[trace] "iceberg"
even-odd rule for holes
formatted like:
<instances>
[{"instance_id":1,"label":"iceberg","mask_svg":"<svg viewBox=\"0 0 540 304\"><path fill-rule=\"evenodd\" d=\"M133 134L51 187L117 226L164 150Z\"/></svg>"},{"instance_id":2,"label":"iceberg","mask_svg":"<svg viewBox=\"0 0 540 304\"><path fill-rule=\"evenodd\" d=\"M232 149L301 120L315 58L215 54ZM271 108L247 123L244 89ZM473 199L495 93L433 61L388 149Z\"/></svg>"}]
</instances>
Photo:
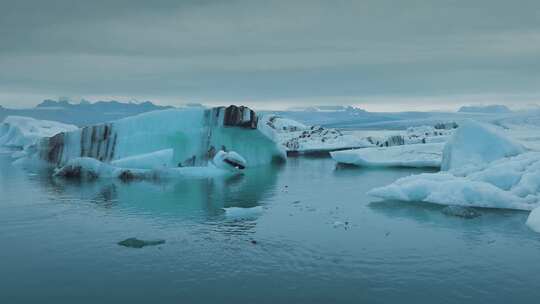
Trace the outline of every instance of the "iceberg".
<instances>
[{"instance_id":1,"label":"iceberg","mask_svg":"<svg viewBox=\"0 0 540 304\"><path fill-rule=\"evenodd\" d=\"M506 209L531 210L539 205L540 199L538 186L540 181L540 153L535 155L523 154L520 158L528 157L529 161L536 169L529 169L510 173L506 176L495 176L484 170L477 171L473 174L465 176L456 176L446 172L415 175L399 179L390 185L374 189L368 192L369 195L389 200L412 202L423 202L444 205L455 205L469 207L500 208ZM500 162L500 166L517 166L524 160L516 159L506 159ZM498 186L496 181L505 185L508 189Z\"/></svg>"},{"instance_id":2,"label":"iceberg","mask_svg":"<svg viewBox=\"0 0 540 304\"><path fill-rule=\"evenodd\" d=\"M358 137L351 134L346 134L336 129L329 129L318 126L306 126L300 123L290 119L286 119L272 114L263 116L261 120L260 129L271 138L282 146L286 150L288 154L301 154L324 153L348 149L360 148L374 146L367 139Z\"/></svg>"},{"instance_id":3,"label":"iceberg","mask_svg":"<svg viewBox=\"0 0 540 304\"><path fill-rule=\"evenodd\" d=\"M233 159L237 160L234 165L240 167L251 167L268 164L277 159L285 159L285 151L258 128L258 117L255 112L246 107L230 106L209 109L197 108L174 109L150 112L104 124L84 127L80 129L60 133L41 140L36 144L31 158L43 161L57 168L62 168L73 163L92 166L98 164L88 159L94 159L108 168L139 169L151 170L160 169L173 169L178 172L178 168L206 167L219 161L219 157L228 156L220 160L226 163ZM106 172L113 172L107 168Z\"/></svg>"},{"instance_id":4,"label":"iceberg","mask_svg":"<svg viewBox=\"0 0 540 304\"><path fill-rule=\"evenodd\" d=\"M394 134L383 137L376 137L370 136L366 139L371 143L379 147L388 147L400 145L435 143L445 143L453 133L455 128L457 128L457 124L453 122L451 123L439 123L434 126L429 126L425 125L407 128L404 134Z\"/></svg>"},{"instance_id":5,"label":"iceberg","mask_svg":"<svg viewBox=\"0 0 540 304\"><path fill-rule=\"evenodd\" d=\"M340 151L330 153L332 158L338 163L349 164L368 167L427 167L440 168L444 144L438 143L432 144L420 144L393 146L385 148L379 148L379 147Z\"/></svg>"},{"instance_id":6,"label":"iceberg","mask_svg":"<svg viewBox=\"0 0 540 304\"><path fill-rule=\"evenodd\" d=\"M462 123L445 146L442 161L441 169L445 171L454 170L465 170L476 167L483 166L495 160L503 158L517 155L527 150L519 143L508 138L493 126L491 126L470 120Z\"/></svg>"},{"instance_id":7,"label":"iceberg","mask_svg":"<svg viewBox=\"0 0 540 304\"><path fill-rule=\"evenodd\" d=\"M527 152L523 147L490 128L476 122L468 122L459 128L445 147L443 153L443 165L446 170L438 173L414 175L400 179L390 185L370 190L368 194L382 199L412 202L424 202L445 205L454 205L470 207L502 208L524 210L532 210L540 205L540 152Z\"/></svg>"},{"instance_id":8,"label":"iceberg","mask_svg":"<svg viewBox=\"0 0 540 304\"><path fill-rule=\"evenodd\" d=\"M75 126L52 121L43 120L39 120L27 117L17 116L7 116L0 126L0 146L15 148L20 150L37 143L43 138L50 137L62 132L69 132L79 129Z\"/></svg>"}]
</instances>

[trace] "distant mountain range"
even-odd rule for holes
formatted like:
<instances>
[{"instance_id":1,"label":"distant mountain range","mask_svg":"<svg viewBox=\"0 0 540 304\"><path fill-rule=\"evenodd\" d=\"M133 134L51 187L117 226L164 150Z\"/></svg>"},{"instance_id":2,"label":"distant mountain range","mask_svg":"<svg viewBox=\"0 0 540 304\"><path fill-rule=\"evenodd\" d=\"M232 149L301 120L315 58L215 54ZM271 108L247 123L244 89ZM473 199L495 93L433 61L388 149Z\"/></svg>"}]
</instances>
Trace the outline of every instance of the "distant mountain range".
<instances>
[{"instance_id":1,"label":"distant mountain range","mask_svg":"<svg viewBox=\"0 0 540 304\"><path fill-rule=\"evenodd\" d=\"M355 124L363 124L377 121L394 120L394 117L389 117L384 113L372 113L359 108L348 106L314 106L310 107L299 107L293 108L283 111L274 111L272 113L310 125L314 125L331 126L335 124L346 125L351 122Z\"/></svg>"},{"instance_id":2,"label":"distant mountain range","mask_svg":"<svg viewBox=\"0 0 540 304\"><path fill-rule=\"evenodd\" d=\"M485 106L464 106L459 109L458 112L463 113L479 113L494 114L511 113L512 111L507 107L503 105L487 105Z\"/></svg>"},{"instance_id":3,"label":"distant mountain range","mask_svg":"<svg viewBox=\"0 0 540 304\"><path fill-rule=\"evenodd\" d=\"M147 112L172 108L171 106L158 106L149 101L138 103L126 103L115 101L98 101L94 103L84 100L77 104L71 103L66 100L53 100L47 99L42 102L33 108L27 109L11 109L0 107L0 122L6 117L12 115L31 117L37 119L58 121L64 123L73 124L79 126L91 125L119 119Z\"/></svg>"},{"instance_id":4,"label":"distant mountain range","mask_svg":"<svg viewBox=\"0 0 540 304\"><path fill-rule=\"evenodd\" d=\"M271 113L309 125L320 125L326 127L345 129L403 129L411 126L428 125L434 125L438 123L455 122L471 118L478 120L495 121L508 118L515 115L521 116L520 112L513 112L506 107L497 105L483 106L473 106L463 107L457 112L403 112L385 113L369 112L362 109L350 106L332 105L328 106L315 106L291 108L283 111L259 111L260 114ZM45 120L51 120L80 126L91 125L120 119L126 117L152 111L173 108L169 106L158 106L149 101L138 103L126 103L115 101L98 101L93 103L83 100L79 103L71 103L65 100L45 100L34 108L26 109L9 109L0 106L0 123L6 117L12 115L25 116ZM199 104L188 104L184 107L204 107Z\"/></svg>"},{"instance_id":5,"label":"distant mountain range","mask_svg":"<svg viewBox=\"0 0 540 304\"><path fill-rule=\"evenodd\" d=\"M468 119L474 119L482 121L494 121L508 117L519 113L515 113L504 106L493 105L489 106L477 106L463 107L457 112L421 112L417 111L409 112L368 112L359 108L348 106L316 106L291 108L284 111L277 111L271 112L283 117L295 120L308 125L319 125L333 128L357 130L362 129L366 130L397 129L403 129L410 127L424 125L434 125L438 123L459 122Z\"/></svg>"}]
</instances>

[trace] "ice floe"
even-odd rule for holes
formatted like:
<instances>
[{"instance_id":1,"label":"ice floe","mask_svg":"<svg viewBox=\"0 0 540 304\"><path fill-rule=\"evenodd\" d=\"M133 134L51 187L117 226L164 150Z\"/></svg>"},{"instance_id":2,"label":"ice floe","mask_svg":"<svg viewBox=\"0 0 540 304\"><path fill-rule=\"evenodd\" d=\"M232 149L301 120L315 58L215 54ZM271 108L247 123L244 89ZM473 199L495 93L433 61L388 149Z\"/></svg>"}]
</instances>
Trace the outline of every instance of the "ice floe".
<instances>
[{"instance_id":1,"label":"ice floe","mask_svg":"<svg viewBox=\"0 0 540 304\"><path fill-rule=\"evenodd\" d=\"M425 202L446 205L451 205L532 210L540 204L540 152L528 152L519 144L507 138L502 134L482 124L474 122L468 122L459 128L446 145L443 154L443 165L446 170L438 173L414 175L400 179L389 185L371 190L367 194L384 199L415 202Z\"/></svg>"},{"instance_id":2,"label":"ice floe","mask_svg":"<svg viewBox=\"0 0 540 304\"><path fill-rule=\"evenodd\" d=\"M431 144L420 144L393 146L385 148L367 148L343 151L331 152L331 157L339 163L370 167L429 167L440 168L444 144L440 143L433 143Z\"/></svg>"},{"instance_id":3,"label":"ice floe","mask_svg":"<svg viewBox=\"0 0 540 304\"><path fill-rule=\"evenodd\" d=\"M403 145L415 144L438 143L443 143L447 141L457 127L458 125L454 122L450 122L448 123L439 123L434 126L425 125L407 128L405 132L401 132L398 134L390 134L386 136L368 136L366 139L371 143L379 147L387 147Z\"/></svg>"},{"instance_id":4,"label":"ice floe","mask_svg":"<svg viewBox=\"0 0 540 304\"><path fill-rule=\"evenodd\" d=\"M275 115L264 115L260 122L259 128L276 142L283 146L289 154L294 154L325 153L333 151L373 146L367 139L349 134L344 133L336 129L326 128L319 126L306 126L300 123L290 119L286 119Z\"/></svg>"}]
</instances>

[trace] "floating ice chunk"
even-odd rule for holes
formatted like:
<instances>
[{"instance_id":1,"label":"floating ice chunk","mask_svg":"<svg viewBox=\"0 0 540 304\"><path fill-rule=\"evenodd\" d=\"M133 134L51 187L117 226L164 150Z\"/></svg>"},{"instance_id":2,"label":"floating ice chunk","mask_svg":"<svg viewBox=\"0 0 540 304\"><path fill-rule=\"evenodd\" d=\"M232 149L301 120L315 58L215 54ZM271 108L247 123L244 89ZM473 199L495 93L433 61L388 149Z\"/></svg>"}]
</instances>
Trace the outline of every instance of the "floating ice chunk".
<instances>
[{"instance_id":1,"label":"floating ice chunk","mask_svg":"<svg viewBox=\"0 0 540 304\"><path fill-rule=\"evenodd\" d=\"M366 139L371 143L379 147L385 147L416 144L437 143L445 143L453 133L455 128L457 128L457 124L455 123L438 123L435 127L425 125L407 128L406 132L391 132L391 134L384 136L368 136Z\"/></svg>"},{"instance_id":2,"label":"floating ice chunk","mask_svg":"<svg viewBox=\"0 0 540 304\"><path fill-rule=\"evenodd\" d=\"M368 192L369 195L389 200L436 203L435 204L531 210L540 204L540 152L526 152L523 146L509 139L490 127L473 121L467 121L461 125L444 148L442 166L446 171L433 174L422 174L402 178L387 186L374 189Z\"/></svg>"},{"instance_id":3,"label":"floating ice chunk","mask_svg":"<svg viewBox=\"0 0 540 304\"><path fill-rule=\"evenodd\" d=\"M13 116L7 116L0 126L0 146L7 146L21 149L27 146L34 144L42 138L49 137L62 132L78 130L76 126L61 123L52 121L38 120L29 117Z\"/></svg>"},{"instance_id":4,"label":"floating ice chunk","mask_svg":"<svg viewBox=\"0 0 540 304\"><path fill-rule=\"evenodd\" d=\"M294 120L290 119L283 118L276 115L271 114L269 115L265 115L261 117L260 124L261 128L269 128L274 131L278 133L284 133L302 131L308 129L308 126Z\"/></svg>"},{"instance_id":5,"label":"floating ice chunk","mask_svg":"<svg viewBox=\"0 0 540 304\"><path fill-rule=\"evenodd\" d=\"M526 222L526 225L531 229L536 232L540 233L540 207L538 207L531 211Z\"/></svg>"},{"instance_id":6,"label":"floating ice chunk","mask_svg":"<svg viewBox=\"0 0 540 304\"><path fill-rule=\"evenodd\" d=\"M339 163L350 164L369 167L433 167L437 168L441 166L442 152L444 144L435 143L433 144L417 144L411 145L393 146L385 148L366 148L362 149L331 152L332 158Z\"/></svg>"},{"instance_id":7,"label":"floating ice chunk","mask_svg":"<svg viewBox=\"0 0 540 304\"><path fill-rule=\"evenodd\" d=\"M367 139L344 133L336 129L330 129L317 126L307 126L290 119L285 119L275 115L271 114L262 117L258 127L263 133L286 149L287 152L303 154L312 153L325 153L338 150L358 148L373 146Z\"/></svg>"},{"instance_id":8,"label":"floating ice chunk","mask_svg":"<svg viewBox=\"0 0 540 304\"><path fill-rule=\"evenodd\" d=\"M453 170L456 171L464 171L483 166L493 161L503 158L517 155L525 152L526 150L522 145L508 138L493 126L491 126L470 120L462 123L445 146L442 160L441 169L445 171Z\"/></svg>"},{"instance_id":9,"label":"floating ice chunk","mask_svg":"<svg viewBox=\"0 0 540 304\"><path fill-rule=\"evenodd\" d=\"M514 157L501 159L492 163L486 168L482 168L457 176L449 172L441 172L433 174L425 174L415 175L399 179L395 182L387 186L374 189L368 192L369 195L389 200L395 200L413 202L426 202L447 205L455 205L476 207L500 208L530 210L540 205L540 152L529 152Z\"/></svg>"},{"instance_id":10,"label":"floating ice chunk","mask_svg":"<svg viewBox=\"0 0 540 304\"><path fill-rule=\"evenodd\" d=\"M216 167L222 169L233 171L237 171L245 169L247 165L247 161L243 157L237 153L233 151L229 152L219 151L213 159L212 164Z\"/></svg>"},{"instance_id":11,"label":"floating ice chunk","mask_svg":"<svg viewBox=\"0 0 540 304\"><path fill-rule=\"evenodd\" d=\"M343 229L348 230L350 227L350 225L348 221L343 222L339 221L336 221L332 224L333 228L345 228Z\"/></svg>"},{"instance_id":12,"label":"floating ice chunk","mask_svg":"<svg viewBox=\"0 0 540 304\"><path fill-rule=\"evenodd\" d=\"M262 206L257 206L255 207L247 208L235 207L223 208L226 217L232 219L253 219L258 217L262 214L264 210Z\"/></svg>"}]
</instances>

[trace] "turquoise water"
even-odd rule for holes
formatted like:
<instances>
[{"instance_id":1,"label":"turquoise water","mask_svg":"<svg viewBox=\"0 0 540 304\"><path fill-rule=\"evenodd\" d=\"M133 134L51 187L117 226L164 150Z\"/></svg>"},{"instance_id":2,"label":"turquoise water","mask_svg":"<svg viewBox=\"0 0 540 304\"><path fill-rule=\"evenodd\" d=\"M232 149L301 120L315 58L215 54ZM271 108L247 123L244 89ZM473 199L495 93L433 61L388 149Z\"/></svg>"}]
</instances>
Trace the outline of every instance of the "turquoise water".
<instances>
[{"instance_id":1,"label":"turquoise water","mask_svg":"<svg viewBox=\"0 0 540 304\"><path fill-rule=\"evenodd\" d=\"M535 303L540 297L540 235L529 231L524 224L528 213L497 210L480 210L482 217L469 220L443 215L439 206L375 201L364 193L371 188L387 184L400 177L423 171L419 170L370 170L354 168L337 168L329 158L291 158L285 165L257 169L232 179L180 180L162 183L101 181L92 183L68 182L14 168L7 155L0 155L0 303L257 303ZM227 218L222 207L263 207L262 215L249 219ZM130 237L167 240L163 245L138 249L121 247L116 243Z\"/></svg>"}]
</instances>

